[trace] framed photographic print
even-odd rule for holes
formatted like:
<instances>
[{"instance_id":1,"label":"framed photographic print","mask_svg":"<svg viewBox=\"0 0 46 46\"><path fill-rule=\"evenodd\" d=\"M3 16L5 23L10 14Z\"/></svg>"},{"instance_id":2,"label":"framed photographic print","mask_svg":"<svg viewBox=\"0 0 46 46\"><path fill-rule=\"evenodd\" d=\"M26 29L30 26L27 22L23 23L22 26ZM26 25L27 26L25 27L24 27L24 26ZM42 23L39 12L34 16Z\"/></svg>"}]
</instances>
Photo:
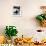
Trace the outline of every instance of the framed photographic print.
<instances>
[{"instance_id":1,"label":"framed photographic print","mask_svg":"<svg viewBox=\"0 0 46 46\"><path fill-rule=\"evenodd\" d=\"M13 6L13 15L17 16L21 16L21 11L20 6Z\"/></svg>"}]
</instances>

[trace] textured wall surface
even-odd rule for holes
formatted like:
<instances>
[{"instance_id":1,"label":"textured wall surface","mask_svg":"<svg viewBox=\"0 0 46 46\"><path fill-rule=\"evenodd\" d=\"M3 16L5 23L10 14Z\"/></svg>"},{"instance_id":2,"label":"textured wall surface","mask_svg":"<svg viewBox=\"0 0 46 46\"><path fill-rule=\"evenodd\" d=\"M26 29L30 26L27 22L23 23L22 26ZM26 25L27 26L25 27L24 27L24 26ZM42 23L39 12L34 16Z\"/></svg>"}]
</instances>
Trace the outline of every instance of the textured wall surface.
<instances>
[{"instance_id":1,"label":"textured wall surface","mask_svg":"<svg viewBox=\"0 0 46 46\"><path fill-rule=\"evenodd\" d=\"M43 5L46 5L46 0L0 0L0 32L2 34L3 33L4 34L4 29L6 25L15 25L17 27L18 31L19 31L18 36L21 36L23 34L24 36L28 36L28 37L35 34L38 34L37 36L41 37L41 35L43 35L43 33L38 33L36 32L37 29L43 29L43 30L46 30L46 29L39 26L38 23L36 21L35 17L36 15L41 13L41 11L39 7ZM17 17L15 15L12 14L13 11L13 6L15 5L15 6L17 5L18 6L20 5L21 7L22 14L21 15L23 15L21 17L19 16ZM40 36L39 35L40 34ZM44 33L45 34L45 33Z\"/></svg>"}]
</instances>

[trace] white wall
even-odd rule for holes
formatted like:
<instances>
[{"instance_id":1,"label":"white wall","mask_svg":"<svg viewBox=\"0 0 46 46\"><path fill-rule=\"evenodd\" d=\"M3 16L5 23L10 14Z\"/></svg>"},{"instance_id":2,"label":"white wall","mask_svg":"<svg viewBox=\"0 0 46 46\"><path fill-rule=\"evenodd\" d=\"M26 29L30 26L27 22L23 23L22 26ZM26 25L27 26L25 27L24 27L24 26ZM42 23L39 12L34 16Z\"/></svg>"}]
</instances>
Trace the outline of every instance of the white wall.
<instances>
[{"instance_id":1,"label":"white wall","mask_svg":"<svg viewBox=\"0 0 46 46\"><path fill-rule=\"evenodd\" d=\"M0 32L1 34L4 33L4 29L6 25L15 25L16 26L19 32L18 34L20 36L22 34L26 36L31 36L31 34L36 33L36 29L41 29L39 26L38 23L36 22L35 17L36 15L41 13L40 8L39 8L41 5L46 5L46 0L0 0ZM13 12L13 7L14 5L20 5L21 6L22 16L21 17L16 17L16 16L12 15L12 12ZM46 30L46 29L45 30ZM2 33L1 32L2 32Z\"/></svg>"}]
</instances>

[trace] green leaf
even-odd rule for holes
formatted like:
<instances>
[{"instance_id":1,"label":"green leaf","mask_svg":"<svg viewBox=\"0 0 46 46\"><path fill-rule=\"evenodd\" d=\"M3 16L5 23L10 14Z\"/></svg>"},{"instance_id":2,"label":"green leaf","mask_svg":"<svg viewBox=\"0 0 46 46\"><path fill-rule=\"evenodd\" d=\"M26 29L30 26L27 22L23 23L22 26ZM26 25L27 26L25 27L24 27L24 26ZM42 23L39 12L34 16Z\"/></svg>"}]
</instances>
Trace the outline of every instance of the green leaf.
<instances>
[{"instance_id":1,"label":"green leaf","mask_svg":"<svg viewBox=\"0 0 46 46\"><path fill-rule=\"evenodd\" d=\"M45 18L46 20L46 16L45 14Z\"/></svg>"},{"instance_id":2,"label":"green leaf","mask_svg":"<svg viewBox=\"0 0 46 46\"><path fill-rule=\"evenodd\" d=\"M15 36L17 35L18 31L17 31L15 26L5 26L7 27L5 31L7 32L5 32L6 36L10 37ZM14 27L14 28L13 29L13 27Z\"/></svg>"},{"instance_id":3,"label":"green leaf","mask_svg":"<svg viewBox=\"0 0 46 46\"><path fill-rule=\"evenodd\" d=\"M35 18L40 21L44 20L44 18L40 15L39 15Z\"/></svg>"}]
</instances>

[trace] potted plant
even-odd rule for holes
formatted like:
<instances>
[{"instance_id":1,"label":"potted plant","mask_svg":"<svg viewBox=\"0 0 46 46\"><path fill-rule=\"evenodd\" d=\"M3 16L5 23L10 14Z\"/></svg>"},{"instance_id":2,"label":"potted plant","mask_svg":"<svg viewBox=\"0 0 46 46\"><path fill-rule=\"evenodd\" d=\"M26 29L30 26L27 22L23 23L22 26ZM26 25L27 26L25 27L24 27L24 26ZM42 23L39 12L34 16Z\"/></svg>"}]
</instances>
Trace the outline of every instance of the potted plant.
<instances>
[{"instance_id":1,"label":"potted plant","mask_svg":"<svg viewBox=\"0 0 46 46\"><path fill-rule=\"evenodd\" d=\"M40 7L42 10L42 14L36 16L36 19L39 20L40 24L42 27L46 27L46 6L42 6Z\"/></svg>"},{"instance_id":2,"label":"potted plant","mask_svg":"<svg viewBox=\"0 0 46 46\"><path fill-rule=\"evenodd\" d=\"M17 36L18 31L17 30L15 26L6 26L5 33L8 38L8 42L10 42L12 37L13 36Z\"/></svg>"}]
</instances>

